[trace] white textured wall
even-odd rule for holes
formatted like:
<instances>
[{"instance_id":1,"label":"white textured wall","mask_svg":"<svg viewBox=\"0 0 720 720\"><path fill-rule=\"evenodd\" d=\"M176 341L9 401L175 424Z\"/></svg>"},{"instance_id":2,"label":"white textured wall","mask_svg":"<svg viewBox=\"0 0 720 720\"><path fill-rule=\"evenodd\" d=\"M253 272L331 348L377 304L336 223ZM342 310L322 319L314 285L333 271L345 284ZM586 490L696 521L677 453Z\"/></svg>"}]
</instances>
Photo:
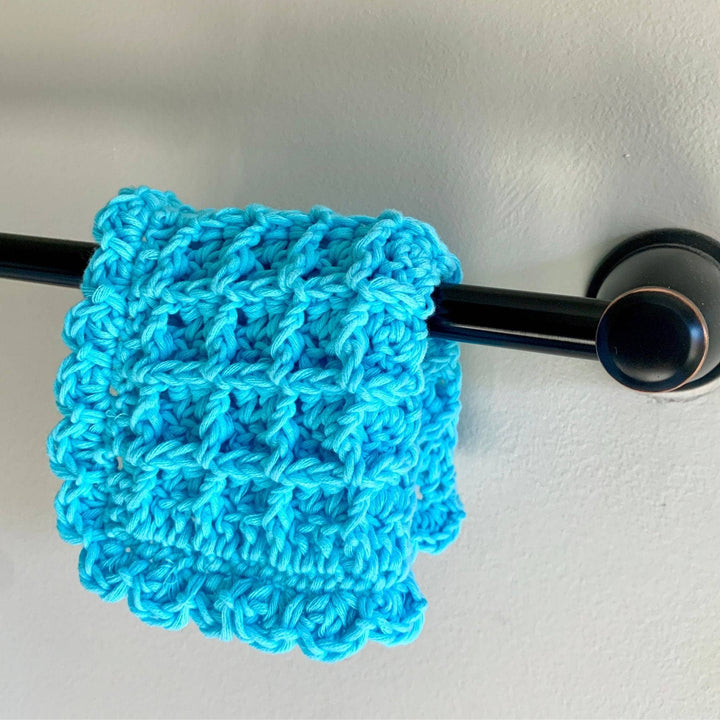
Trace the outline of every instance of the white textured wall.
<instances>
[{"instance_id":1,"label":"white textured wall","mask_svg":"<svg viewBox=\"0 0 720 720\"><path fill-rule=\"evenodd\" d=\"M581 293L594 264L619 237L656 226L685 226L720 236L720 8L715 0L491 0L484 2L404 2L73 3L0 2L0 230L88 239L92 215L120 186L141 183L172 189L194 206L263 204L305 208L320 202L343 212L376 213L391 206L432 223L462 260L468 282L553 292ZM716 715L720 704L720 496L717 392L686 402L664 402L616 388L595 364L478 347L463 348L465 379L457 468L468 515L460 539L444 556L419 558L416 575L430 602L425 629L416 644L403 648L368 647L352 660L328 667L296 655L269 657L242 645L205 640L194 628L176 634L144 626L121 605L107 605L81 588L76 576L77 548L63 544L55 532L52 502L58 484L47 468L43 441L58 417L51 397L55 370L66 351L59 338L62 318L79 293L4 281L0 289L0 713L10 716L253 716L257 717L678 716Z\"/></svg>"}]
</instances>

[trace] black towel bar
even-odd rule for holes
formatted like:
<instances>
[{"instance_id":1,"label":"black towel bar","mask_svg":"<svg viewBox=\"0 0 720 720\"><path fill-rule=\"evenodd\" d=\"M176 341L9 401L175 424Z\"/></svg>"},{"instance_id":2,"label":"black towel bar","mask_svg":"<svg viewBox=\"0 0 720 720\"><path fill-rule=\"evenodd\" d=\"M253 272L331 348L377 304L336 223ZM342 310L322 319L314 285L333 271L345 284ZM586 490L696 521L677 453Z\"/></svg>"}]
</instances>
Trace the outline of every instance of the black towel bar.
<instances>
[{"instance_id":1,"label":"black towel bar","mask_svg":"<svg viewBox=\"0 0 720 720\"><path fill-rule=\"evenodd\" d=\"M623 385L645 392L660 392L698 386L720 376L720 245L711 238L689 230L669 229L649 231L623 242L604 259L592 277L586 298L464 285L440 285L433 295L436 311L428 320L428 332L433 336L473 343L600 360L608 372ZM0 277L79 288L87 263L97 246L92 243L0 233Z\"/></svg>"}]
</instances>

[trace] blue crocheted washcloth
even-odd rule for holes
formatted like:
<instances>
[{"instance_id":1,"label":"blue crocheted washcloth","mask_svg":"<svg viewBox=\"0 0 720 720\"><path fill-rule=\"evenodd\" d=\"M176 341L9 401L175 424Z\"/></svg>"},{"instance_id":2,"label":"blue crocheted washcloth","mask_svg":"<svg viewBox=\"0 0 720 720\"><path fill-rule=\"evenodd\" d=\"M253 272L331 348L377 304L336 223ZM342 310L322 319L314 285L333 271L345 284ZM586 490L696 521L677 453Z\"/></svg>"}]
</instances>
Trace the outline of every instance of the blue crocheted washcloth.
<instances>
[{"instance_id":1,"label":"blue crocheted washcloth","mask_svg":"<svg viewBox=\"0 0 720 720\"><path fill-rule=\"evenodd\" d=\"M131 610L147 623L179 630L192 619L204 634L228 640L235 636L262 650L281 653L297 646L310 657L328 661L347 657L371 639L389 645L412 641L421 629L426 604L410 568L418 550L437 553L456 537L463 512L455 488L452 460L459 407L460 373L458 344L428 337L425 321L432 311L431 292L441 281L458 282L459 265L430 226L390 210L377 217L342 216L320 206L306 213L260 207L198 211L180 203L172 193L143 188L122 190L96 217L93 233L99 245L83 277L83 300L67 314L63 337L72 352L60 366L54 391L63 418L47 441L51 468L63 482L56 499L59 532L66 542L81 544L79 571L83 585L110 602L126 598Z\"/></svg>"}]
</instances>

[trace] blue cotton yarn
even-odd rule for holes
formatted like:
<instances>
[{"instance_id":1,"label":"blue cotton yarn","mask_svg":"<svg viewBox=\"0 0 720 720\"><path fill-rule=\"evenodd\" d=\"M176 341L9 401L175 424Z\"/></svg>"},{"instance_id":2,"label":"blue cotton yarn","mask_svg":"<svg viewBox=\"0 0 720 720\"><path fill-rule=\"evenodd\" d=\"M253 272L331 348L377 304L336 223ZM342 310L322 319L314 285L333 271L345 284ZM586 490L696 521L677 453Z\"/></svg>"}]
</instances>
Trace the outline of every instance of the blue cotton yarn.
<instances>
[{"instance_id":1,"label":"blue cotton yarn","mask_svg":"<svg viewBox=\"0 0 720 720\"><path fill-rule=\"evenodd\" d=\"M460 266L430 226L390 210L376 218L340 215L320 206L306 213L260 207L198 211L180 203L172 193L143 188L122 190L96 217L93 234L99 245L83 277L83 300L68 312L62 337L72 351L59 368L54 393L63 418L47 440L51 468L63 482L55 501L61 538L81 545L79 571L82 584L110 602L126 598L131 611L148 623L178 630L193 620L207 636L239 639L268 652L285 652L297 646L311 658L330 661L347 657L371 639L389 645L412 641L421 630L426 604L411 569L417 551L439 552L455 538L464 514L456 492L452 461L459 408L460 370L457 343L427 337L425 321L432 311L431 292L441 281L458 282Z\"/></svg>"}]
</instances>

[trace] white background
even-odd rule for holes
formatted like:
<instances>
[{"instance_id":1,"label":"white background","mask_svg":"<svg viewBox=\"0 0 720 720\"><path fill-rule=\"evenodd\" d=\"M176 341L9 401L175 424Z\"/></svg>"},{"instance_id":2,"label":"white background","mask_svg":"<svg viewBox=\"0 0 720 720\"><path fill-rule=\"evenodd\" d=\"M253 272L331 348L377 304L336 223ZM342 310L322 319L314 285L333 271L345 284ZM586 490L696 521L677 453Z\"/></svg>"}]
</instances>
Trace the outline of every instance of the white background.
<instances>
[{"instance_id":1,"label":"white background","mask_svg":"<svg viewBox=\"0 0 720 720\"><path fill-rule=\"evenodd\" d=\"M716 0L489 0L485 2L0 2L0 230L88 240L93 215L121 186L143 184L171 190L197 208L260 202L283 209L325 204L340 212L375 214L390 206L433 224L462 261L468 283L581 295L593 266L617 240L652 227L683 226L720 236L720 9ZM463 347L464 387L457 470L468 517L457 543L439 557L420 557L415 570L430 607L420 640L404 648L367 647L353 659L327 667L299 655L269 656L242 645L204 639L194 627L177 634L143 625L121 604L105 604L78 584L77 549L58 539L52 502L59 483L47 469L44 439L59 417L54 407L52 380L66 350L59 339L63 318L79 291L0 281L0 713L9 716L155 717L715 716L720 706L720 453L717 393L682 402L654 399L617 388L594 363L471 346Z\"/></svg>"}]
</instances>

